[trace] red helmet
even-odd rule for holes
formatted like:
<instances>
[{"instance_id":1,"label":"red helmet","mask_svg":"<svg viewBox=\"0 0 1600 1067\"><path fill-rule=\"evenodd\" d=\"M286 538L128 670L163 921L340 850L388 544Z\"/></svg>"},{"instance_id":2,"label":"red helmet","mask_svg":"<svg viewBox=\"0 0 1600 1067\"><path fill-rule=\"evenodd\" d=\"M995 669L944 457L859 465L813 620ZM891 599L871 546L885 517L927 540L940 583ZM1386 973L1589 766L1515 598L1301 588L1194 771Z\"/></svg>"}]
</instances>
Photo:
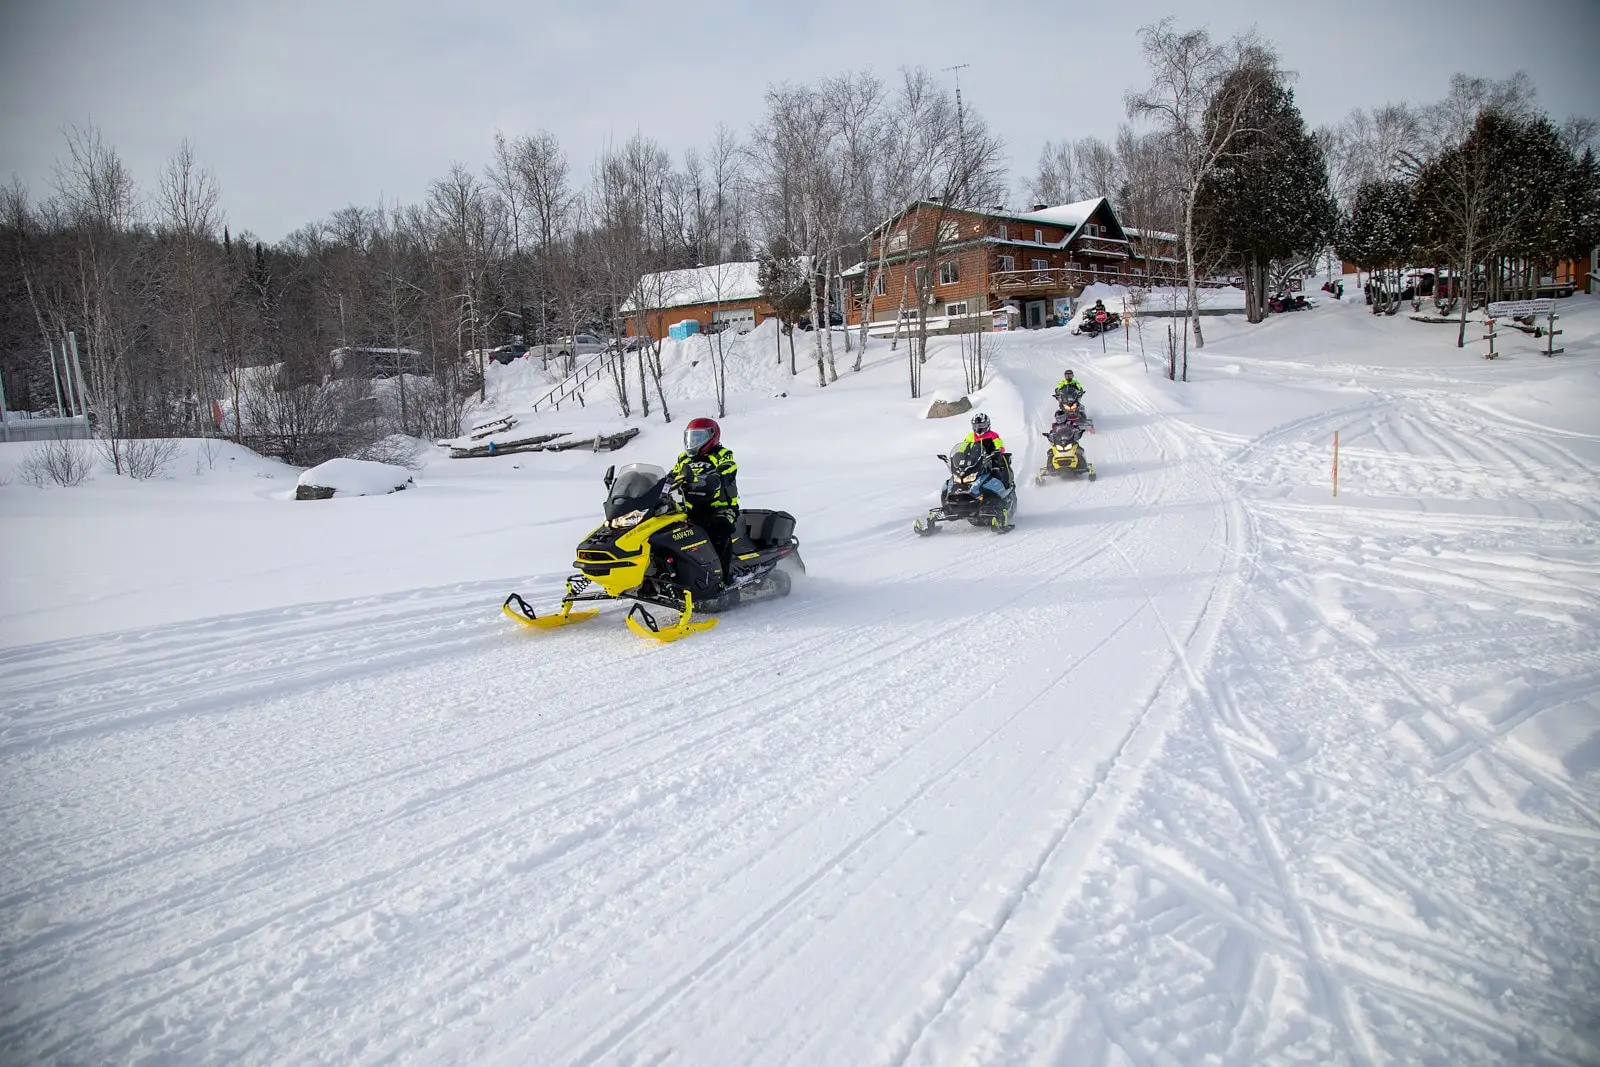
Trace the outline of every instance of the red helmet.
<instances>
[{"instance_id":1,"label":"red helmet","mask_svg":"<svg viewBox=\"0 0 1600 1067\"><path fill-rule=\"evenodd\" d=\"M690 420L685 429L684 440L685 452L695 456L703 456L720 446L720 428L714 419L701 417Z\"/></svg>"}]
</instances>

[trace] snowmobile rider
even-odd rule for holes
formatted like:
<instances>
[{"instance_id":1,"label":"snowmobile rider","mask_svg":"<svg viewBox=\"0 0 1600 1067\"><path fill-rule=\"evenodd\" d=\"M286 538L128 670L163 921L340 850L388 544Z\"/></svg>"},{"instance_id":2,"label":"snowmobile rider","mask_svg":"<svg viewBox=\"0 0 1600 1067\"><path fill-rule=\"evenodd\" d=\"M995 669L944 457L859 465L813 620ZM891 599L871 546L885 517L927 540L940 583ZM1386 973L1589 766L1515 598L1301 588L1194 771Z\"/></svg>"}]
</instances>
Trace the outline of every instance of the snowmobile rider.
<instances>
[{"instance_id":1,"label":"snowmobile rider","mask_svg":"<svg viewBox=\"0 0 1600 1067\"><path fill-rule=\"evenodd\" d=\"M1066 368L1062 379L1055 388L1054 394L1059 400L1064 391L1071 390L1081 397L1086 391L1085 387L1074 377L1074 371L1070 368Z\"/></svg>"},{"instance_id":2,"label":"snowmobile rider","mask_svg":"<svg viewBox=\"0 0 1600 1067\"><path fill-rule=\"evenodd\" d=\"M962 442L962 449L974 446L980 447L985 457L994 457L988 471L999 473L987 473L973 486L973 496L979 496L985 489L1000 495L1013 484L1010 457L1000 436L992 430L989 416L980 412L971 419L972 431ZM999 482L998 486L990 485L991 482Z\"/></svg>"},{"instance_id":3,"label":"snowmobile rider","mask_svg":"<svg viewBox=\"0 0 1600 1067\"><path fill-rule=\"evenodd\" d=\"M1052 424L1048 436L1053 443L1068 443L1066 438L1070 437L1073 442L1077 440L1084 434L1086 421L1081 409L1070 412L1059 406L1054 415Z\"/></svg>"},{"instance_id":4,"label":"snowmobile rider","mask_svg":"<svg viewBox=\"0 0 1600 1067\"><path fill-rule=\"evenodd\" d=\"M740 531L737 482L737 464L733 452L721 444L719 425L713 419L701 417L690 420L685 429L684 448L669 477L670 484L682 492L690 521L705 531L720 558L724 585L733 584L740 572L739 561L754 554Z\"/></svg>"}]
</instances>

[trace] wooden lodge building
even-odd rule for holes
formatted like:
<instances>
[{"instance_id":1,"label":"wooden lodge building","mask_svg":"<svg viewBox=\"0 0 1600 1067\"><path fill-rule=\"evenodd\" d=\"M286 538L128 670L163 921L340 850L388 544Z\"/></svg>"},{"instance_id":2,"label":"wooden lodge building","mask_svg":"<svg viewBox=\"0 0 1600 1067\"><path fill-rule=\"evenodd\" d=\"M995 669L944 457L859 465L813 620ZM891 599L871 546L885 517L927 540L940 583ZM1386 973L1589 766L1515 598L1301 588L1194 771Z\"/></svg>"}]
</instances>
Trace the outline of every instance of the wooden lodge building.
<instances>
[{"instance_id":1,"label":"wooden lodge building","mask_svg":"<svg viewBox=\"0 0 1600 1067\"><path fill-rule=\"evenodd\" d=\"M863 287L871 285L869 330L878 323L890 328L897 315L911 321L919 315L918 296L926 287L928 326L934 330L990 328L999 320L1011 328L1033 329L1070 324L1074 300L1090 284L1144 285L1154 278L1172 278L1176 270L1177 235L1124 228L1105 197L1054 207L1040 205L1027 212L950 209L932 201L917 201L869 234L868 258L843 273L850 290L849 321L859 325L864 307ZM937 271L930 287L924 285L928 271Z\"/></svg>"}]
</instances>

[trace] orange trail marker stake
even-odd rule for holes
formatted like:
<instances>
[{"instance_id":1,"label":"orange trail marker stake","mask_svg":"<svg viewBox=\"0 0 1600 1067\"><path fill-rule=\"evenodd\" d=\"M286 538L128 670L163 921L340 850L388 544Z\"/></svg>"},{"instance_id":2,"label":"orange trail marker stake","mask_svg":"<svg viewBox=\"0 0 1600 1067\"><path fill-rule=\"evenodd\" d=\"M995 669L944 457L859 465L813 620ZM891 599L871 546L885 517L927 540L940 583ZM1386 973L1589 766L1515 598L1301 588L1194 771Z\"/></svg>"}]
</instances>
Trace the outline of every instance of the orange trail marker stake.
<instances>
[{"instance_id":1,"label":"orange trail marker stake","mask_svg":"<svg viewBox=\"0 0 1600 1067\"><path fill-rule=\"evenodd\" d=\"M1339 443L1339 434L1336 429L1334 436L1333 449L1332 480L1333 488L1333 496L1337 497L1338 487L1338 465Z\"/></svg>"}]
</instances>

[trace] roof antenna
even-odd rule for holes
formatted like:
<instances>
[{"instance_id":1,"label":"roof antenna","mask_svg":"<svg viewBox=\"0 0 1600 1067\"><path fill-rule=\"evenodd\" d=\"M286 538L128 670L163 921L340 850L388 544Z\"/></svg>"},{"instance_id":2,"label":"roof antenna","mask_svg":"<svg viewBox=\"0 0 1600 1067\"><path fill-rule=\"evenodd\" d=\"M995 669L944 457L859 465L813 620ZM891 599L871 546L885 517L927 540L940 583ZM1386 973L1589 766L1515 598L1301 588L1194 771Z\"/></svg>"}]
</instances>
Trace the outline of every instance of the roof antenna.
<instances>
[{"instance_id":1,"label":"roof antenna","mask_svg":"<svg viewBox=\"0 0 1600 1067\"><path fill-rule=\"evenodd\" d=\"M961 92L959 82L959 70L967 68L969 64L964 63L943 69L955 74L955 91L957 107L958 131L958 157L960 161L961 173L960 184L965 187L967 179L967 162L964 126L964 113ZM965 188L959 191L958 198L964 199Z\"/></svg>"},{"instance_id":2,"label":"roof antenna","mask_svg":"<svg viewBox=\"0 0 1600 1067\"><path fill-rule=\"evenodd\" d=\"M968 67L970 64L963 63L944 69L955 74L955 86L958 120L958 135L961 143L964 148L964 118L961 91L959 83L959 71Z\"/></svg>"}]
</instances>

